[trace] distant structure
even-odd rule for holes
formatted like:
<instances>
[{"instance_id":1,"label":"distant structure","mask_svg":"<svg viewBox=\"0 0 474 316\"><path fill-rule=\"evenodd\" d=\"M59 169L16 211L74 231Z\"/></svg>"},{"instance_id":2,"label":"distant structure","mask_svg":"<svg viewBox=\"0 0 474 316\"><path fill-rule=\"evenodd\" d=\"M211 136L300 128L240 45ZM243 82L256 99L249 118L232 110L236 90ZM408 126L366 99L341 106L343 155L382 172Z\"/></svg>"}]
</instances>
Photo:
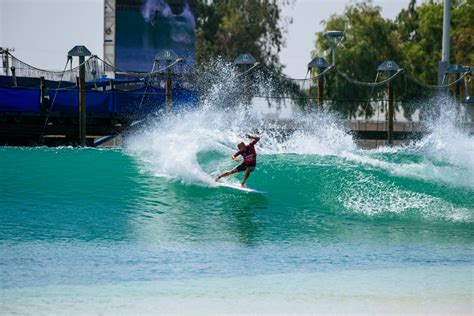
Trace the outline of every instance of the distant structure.
<instances>
[{"instance_id":1,"label":"distant structure","mask_svg":"<svg viewBox=\"0 0 474 316\"><path fill-rule=\"evenodd\" d=\"M111 65L115 67L115 53L116 31L116 0L104 0L104 52L103 50L104 61ZM113 71L108 71L106 75L110 78L114 78L115 74Z\"/></svg>"},{"instance_id":2,"label":"distant structure","mask_svg":"<svg viewBox=\"0 0 474 316\"><path fill-rule=\"evenodd\" d=\"M195 12L196 0L104 0L104 60L109 64L120 69L148 72L152 70L154 58L158 51L167 50L172 50L188 64L194 65L195 35Z\"/></svg>"}]
</instances>

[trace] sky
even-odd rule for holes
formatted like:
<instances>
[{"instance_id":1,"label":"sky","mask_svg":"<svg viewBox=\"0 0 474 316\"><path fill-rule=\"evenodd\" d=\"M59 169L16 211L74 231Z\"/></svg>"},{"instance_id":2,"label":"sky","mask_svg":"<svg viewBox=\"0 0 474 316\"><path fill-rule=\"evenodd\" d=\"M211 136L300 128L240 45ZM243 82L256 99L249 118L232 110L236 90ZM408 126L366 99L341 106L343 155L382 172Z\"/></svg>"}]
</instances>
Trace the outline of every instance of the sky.
<instances>
[{"instance_id":1,"label":"sky","mask_svg":"<svg viewBox=\"0 0 474 316\"><path fill-rule=\"evenodd\" d=\"M52 70L63 70L66 63L67 52L76 45L85 45L92 53L102 57L103 51L104 0L0 0L0 47L16 49L12 54L23 61L38 68Z\"/></svg>"},{"instance_id":2,"label":"sky","mask_svg":"<svg viewBox=\"0 0 474 316\"><path fill-rule=\"evenodd\" d=\"M288 32L286 38L286 47L283 48L280 54L280 61L286 66L283 73L292 78L304 78L307 70L307 65L311 59L311 51L314 50L315 33L322 31L323 27L320 22L327 19L334 13L339 14L343 13L346 5L356 1L338 0L296 0L293 5L284 6L282 12L282 16L288 16L293 18L293 23L289 25ZM394 19L399 12L404 8L408 7L409 0L373 0L374 5L382 6L382 15L386 18Z\"/></svg>"},{"instance_id":3,"label":"sky","mask_svg":"<svg viewBox=\"0 0 474 316\"><path fill-rule=\"evenodd\" d=\"M103 57L103 41L104 9L103 0L0 0L0 47L15 48L14 56L38 68L54 70L62 70L66 62L67 53L74 45L85 45L94 54ZM288 32L286 36L286 47L281 51L280 60L286 67L284 71L289 77L298 78L304 78L307 64L310 60L310 54L314 47L315 33L322 30L321 21L326 19L333 13L341 14L346 6L351 1L341 0L295 0L294 4L283 7L283 15L293 18L293 23L289 25ZM393 19L401 9L407 7L409 0L373 0L374 4L382 6L382 16Z\"/></svg>"}]
</instances>

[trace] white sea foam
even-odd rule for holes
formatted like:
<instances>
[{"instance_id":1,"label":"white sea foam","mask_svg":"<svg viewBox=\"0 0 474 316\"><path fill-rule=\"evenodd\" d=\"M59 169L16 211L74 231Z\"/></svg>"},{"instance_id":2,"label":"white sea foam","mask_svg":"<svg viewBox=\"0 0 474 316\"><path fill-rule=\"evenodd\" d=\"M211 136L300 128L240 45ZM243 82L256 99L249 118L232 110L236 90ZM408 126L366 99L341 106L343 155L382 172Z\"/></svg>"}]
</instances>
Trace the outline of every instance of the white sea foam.
<instances>
[{"instance_id":1,"label":"white sea foam","mask_svg":"<svg viewBox=\"0 0 474 316\"><path fill-rule=\"evenodd\" d=\"M236 74L229 65L224 65L219 72L208 72L203 79L206 93L201 96L199 108L164 115L151 122L126 138L125 149L138 160L142 171L190 184L215 186L212 177L231 166L228 156L236 151L236 144L244 139L245 133L256 133L262 137L257 149L260 155L273 155L292 154L326 156L334 156L335 165L344 161L350 165L357 165L362 168L350 168L347 179L351 179L337 199L347 210L372 216L383 213L400 214L414 210L423 217L438 218L455 221L472 221L471 209L456 206L443 198L401 187L386 179L382 180L371 175L367 170L381 170L395 177L416 179L470 189L474 188L474 139L456 126L455 119L448 105L430 125L430 133L420 141L407 146L395 147L384 147L373 150L358 149L350 135L345 131L337 117L324 111L304 112L292 107L290 117L279 118L277 111L270 117L257 101L248 106L240 101L241 88L237 83ZM204 164L200 155L205 155Z\"/></svg>"},{"instance_id":2,"label":"white sea foam","mask_svg":"<svg viewBox=\"0 0 474 316\"><path fill-rule=\"evenodd\" d=\"M164 176L176 179L186 183L212 185L211 176L226 168L228 159L222 159L236 151L236 143L245 140L245 133L258 134L262 139L258 146L259 154L283 154L288 153L326 155L338 155L347 150L355 150L356 148L351 136L346 133L333 115L323 112L303 112L297 109L291 109L291 120L283 120L274 112L270 117L267 110L258 101L246 106L240 97L242 88L236 79L237 75L228 64L218 61L213 69L219 68L219 71L208 71L200 80L205 92L201 95L200 108L163 115L126 138L124 147L141 162L141 168L158 176ZM199 164L198 156L203 153L213 153L217 160L204 165Z\"/></svg>"},{"instance_id":3,"label":"white sea foam","mask_svg":"<svg viewBox=\"0 0 474 316\"><path fill-rule=\"evenodd\" d=\"M424 218L433 219L442 219L451 221L468 222L472 222L472 210L465 207L458 207L438 197L423 193L405 189L387 181L381 181L374 176L360 171L353 171L353 175L347 183L342 185L343 189L338 199L345 209L349 211L363 214L369 216L377 216L383 214L396 214L401 215L408 212L412 212L418 214Z\"/></svg>"},{"instance_id":4,"label":"white sea foam","mask_svg":"<svg viewBox=\"0 0 474 316\"><path fill-rule=\"evenodd\" d=\"M406 146L392 148L384 147L370 152L357 159L373 165L377 165L388 170L393 174L397 176L417 178L432 181L442 182L451 185L470 188L474 188L474 137L469 135L469 131L462 129L459 125L459 121L455 103L451 99L444 97L438 97L427 102L426 106L438 109L437 113L432 115L426 123L428 127L428 134L421 140ZM421 157L421 161L414 163L391 163L372 157L374 153L413 154Z\"/></svg>"}]
</instances>

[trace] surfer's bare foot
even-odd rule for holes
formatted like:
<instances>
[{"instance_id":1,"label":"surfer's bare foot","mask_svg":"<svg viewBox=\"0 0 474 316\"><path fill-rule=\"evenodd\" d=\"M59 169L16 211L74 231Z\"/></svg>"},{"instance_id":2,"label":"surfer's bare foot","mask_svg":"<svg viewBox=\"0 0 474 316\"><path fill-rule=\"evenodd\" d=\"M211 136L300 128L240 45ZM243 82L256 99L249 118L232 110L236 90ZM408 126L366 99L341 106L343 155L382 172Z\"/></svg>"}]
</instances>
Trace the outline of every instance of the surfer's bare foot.
<instances>
[{"instance_id":1,"label":"surfer's bare foot","mask_svg":"<svg viewBox=\"0 0 474 316\"><path fill-rule=\"evenodd\" d=\"M241 184L241 188L245 188L245 184Z\"/></svg>"},{"instance_id":2,"label":"surfer's bare foot","mask_svg":"<svg viewBox=\"0 0 474 316\"><path fill-rule=\"evenodd\" d=\"M218 182L220 179L220 177L218 177L214 179L216 180L214 181Z\"/></svg>"}]
</instances>

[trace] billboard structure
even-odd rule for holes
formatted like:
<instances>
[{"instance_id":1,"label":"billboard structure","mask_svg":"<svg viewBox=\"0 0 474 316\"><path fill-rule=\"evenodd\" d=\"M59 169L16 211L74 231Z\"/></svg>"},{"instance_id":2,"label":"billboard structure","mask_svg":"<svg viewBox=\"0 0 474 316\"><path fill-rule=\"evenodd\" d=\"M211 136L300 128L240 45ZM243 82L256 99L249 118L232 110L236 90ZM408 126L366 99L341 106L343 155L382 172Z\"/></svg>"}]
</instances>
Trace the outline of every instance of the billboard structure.
<instances>
[{"instance_id":1,"label":"billboard structure","mask_svg":"<svg viewBox=\"0 0 474 316\"><path fill-rule=\"evenodd\" d=\"M171 49L181 58L185 59L188 64L194 64L195 37L195 0L105 0L104 41L104 56L106 61L120 69L135 71L152 71L155 55L165 49Z\"/></svg>"}]
</instances>

